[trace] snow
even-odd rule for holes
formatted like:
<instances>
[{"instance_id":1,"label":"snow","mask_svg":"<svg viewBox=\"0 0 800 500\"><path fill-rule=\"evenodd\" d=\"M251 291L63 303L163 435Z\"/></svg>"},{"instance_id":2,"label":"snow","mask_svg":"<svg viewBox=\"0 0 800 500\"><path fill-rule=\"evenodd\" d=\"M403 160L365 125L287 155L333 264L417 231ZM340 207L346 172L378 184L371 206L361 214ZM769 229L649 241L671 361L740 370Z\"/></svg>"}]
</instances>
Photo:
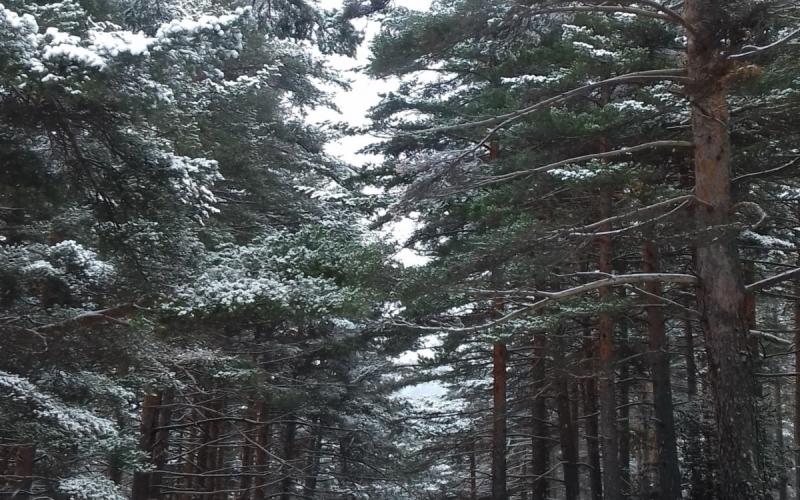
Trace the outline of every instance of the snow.
<instances>
[{"instance_id":1,"label":"snow","mask_svg":"<svg viewBox=\"0 0 800 500\"><path fill-rule=\"evenodd\" d=\"M600 49L596 48L590 44L584 42L574 41L572 43L573 47L582 52L584 52L596 57L601 58L612 58L616 56L616 53L605 49Z\"/></svg>"},{"instance_id":2,"label":"snow","mask_svg":"<svg viewBox=\"0 0 800 500\"><path fill-rule=\"evenodd\" d=\"M221 37L225 35L225 30L243 17L249 15L252 9L250 7L242 8L236 8L235 14L228 14L220 16L207 15L203 15L195 19L175 19L161 25L156 32L156 38L165 41L182 37L189 38L196 36L204 32L212 33Z\"/></svg>"},{"instance_id":3,"label":"snow","mask_svg":"<svg viewBox=\"0 0 800 500\"><path fill-rule=\"evenodd\" d=\"M609 106L620 111L627 112L656 112L657 108L652 105L646 104L640 101L632 99L629 99L621 101L616 101L608 104Z\"/></svg>"},{"instance_id":4,"label":"snow","mask_svg":"<svg viewBox=\"0 0 800 500\"><path fill-rule=\"evenodd\" d=\"M755 241L760 245L767 248L774 248L790 250L795 250L795 245L793 242L775 237L770 235L764 235L748 229L742 232L742 237Z\"/></svg>"},{"instance_id":5,"label":"snow","mask_svg":"<svg viewBox=\"0 0 800 500\"><path fill-rule=\"evenodd\" d=\"M40 390L27 379L4 371L0 371L0 390L13 400L29 405L37 418L55 423L65 434L97 438L106 438L115 436L117 432L113 423L109 420L98 416L85 409L73 407Z\"/></svg>"},{"instance_id":6,"label":"snow","mask_svg":"<svg viewBox=\"0 0 800 500\"><path fill-rule=\"evenodd\" d=\"M528 84L545 84L556 83L563 79L570 71L566 68L562 68L546 75L523 75L512 77L507 77L501 78L501 83L510 85L514 87L522 86Z\"/></svg>"},{"instance_id":7,"label":"snow","mask_svg":"<svg viewBox=\"0 0 800 500\"><path fill-rule=\"evenodd\" d=\"M39 28L35 19L32 15L28 14L19 15L15 12L8 9L0 2L0 23L5 24L12 29L23 32L36 33Z\"/></svg>"},{"instance_id":8,"label":"snow","mask_svg":"<svg viewBox=\"0 0 800 500\"><path fill-rule=\"evenodd\" d=\"M91 44L90 48L99 54L111 57L116 57L123 53L127 53L134 56L148 56L150 48L156 40L147 36L142 32L135 33L128 31L117 31L113 32L95 31L90 31L89 36Z\"/></svg>"},{"instance_id":9,"label":"snow","mask_svg":"<svg viewBox=\"0 0 800 500\"><path fill-rule=\"evenodd\" d=\"M87 473L81 475L65 479L60 481L58 487L60 491L70 500L126 500L127 497L114 482L100 474L94 473Z\"/></svg>"}]
</instances>

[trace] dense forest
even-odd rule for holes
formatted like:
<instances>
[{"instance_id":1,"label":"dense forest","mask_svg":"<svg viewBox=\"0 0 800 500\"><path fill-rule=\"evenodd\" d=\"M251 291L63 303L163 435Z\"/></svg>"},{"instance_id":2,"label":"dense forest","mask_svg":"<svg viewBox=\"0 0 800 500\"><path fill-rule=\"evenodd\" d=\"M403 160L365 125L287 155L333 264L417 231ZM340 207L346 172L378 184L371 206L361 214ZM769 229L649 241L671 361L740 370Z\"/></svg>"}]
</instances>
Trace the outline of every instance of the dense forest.
<instances>
[{"instance_id":1,"label":"dense forest","mask_svg":"<svg viewBox=\"0 0 800 500\"><path fill-rule=\"evenodd\" d=\"M31 500L441 500L800 499L800 9L799 0L435 0L426 11L378 0L0 0L0 498ZM360 126L337 101L354 77L392 83ZM365 164L350 164L330 145L347 137L372 137ZM340 65L368 48L369 55L354 75ZM320 108L341 112L340 122L311 119ZM401 246L426 263L411 265L397 257ZM401 224L414 229L400 244L394 236Z\"/></svg>"}]
</instances>

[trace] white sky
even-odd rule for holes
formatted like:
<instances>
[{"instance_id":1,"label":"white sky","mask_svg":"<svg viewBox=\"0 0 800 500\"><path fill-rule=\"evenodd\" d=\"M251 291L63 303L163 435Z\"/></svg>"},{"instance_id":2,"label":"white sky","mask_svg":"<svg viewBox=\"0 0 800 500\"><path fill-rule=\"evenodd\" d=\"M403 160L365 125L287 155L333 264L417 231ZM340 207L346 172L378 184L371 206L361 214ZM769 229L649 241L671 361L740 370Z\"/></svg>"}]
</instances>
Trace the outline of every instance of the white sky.
<instances>
[{"instance_id":1,"label":"white sky","mask_svg":"<svg viewBox=\"0 0 800 500\"><path fill-rule=\"evenodd\" d=\"M341 91L337 89L334 100L341 113L325 108L315 110L309 114L308 118L312 123L333 122L344 122L354 126L364 126L369 124L367 117L368 110L379 102L380 95L396 89L399 83L398 79L372 79L358 71L367 64L369 57L369 43L380 30L380 20L374 19L356 19L353 24L365 34L365 41L359 48L355 59L341 56L330 56L328 60L333 67L343 72L352 85L350 91ZM356 152L379 139L370 135L346 136L325 146L327 151L353 165L360 166L370 162L381 162L381 157L373 155L360 154ZM386 228L385 234L390 234L393 240L402 245L412 235L417 223L408 217ZM429 259L416 253L411 249L403 248L393 258L407 266L416 266L426 264ZM418 10L428 10L432 0L394 0L391 5ZM327 10L342 6L342 0L319 0L319 5Z\"/></svg>"},{"instance_id":2,"label":"white sky","mask_svg":"<svg viewBox=\"0 0 800 500\"><path fill-rule=\"evenodd\" d=\"M351 82L352 89L347 92L338 92L335 101L342 114L329 109L319 109L311 113L310 120L316 123L326 121L337 122L344 121L351 125L360 126L369 124L366 115L369 109L379 102L380 94L397 89L398 81L393 79L375 80L357 72L358 68L364 66L368 61L370 41L380 29L380 20L356 19L354 25L365 33L365 41L359 49L355 59L338 56L330 57L332 66L343 71ZM346 137L327 146L329 152L352 164L359 165L372 161L377 162L380 158L373 156L356 154L356 152L376 140L373 136ZM432 0L394 0L391 5L426 11L430 6ZM343 4L342 0L319 0L319 4L326 9L338 8Z\"/></svg>"}]
</instances>

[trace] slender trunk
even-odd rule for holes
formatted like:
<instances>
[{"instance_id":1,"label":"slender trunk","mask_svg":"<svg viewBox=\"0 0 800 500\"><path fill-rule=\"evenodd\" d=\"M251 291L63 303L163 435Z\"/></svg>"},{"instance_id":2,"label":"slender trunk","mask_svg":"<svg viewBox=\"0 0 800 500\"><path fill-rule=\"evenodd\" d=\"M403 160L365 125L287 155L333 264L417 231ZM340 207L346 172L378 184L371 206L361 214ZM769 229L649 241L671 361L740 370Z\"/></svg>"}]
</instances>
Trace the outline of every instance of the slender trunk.
<instances>
[{"instance_id":1,"label":"slender trunk","mask_svg":"<svg viewBox=\"0 0 800 500\"><path fill-rule=\"evenodd\" d=\"M592 339L588 327L584 333L585 339L584 347L587 359L591 361L590 366L590 374L583 382L583 386L586 446L587 450L590 475L590 500L603 500L603 495L599 439L599 429L597 383L595 374L595 365L593 355L595 343Z\"/></svg>"},{"instance_id":2,"label":"slender trunk","mask_svg":"<svg viewBox=\"0 0 800 500\"><path fill-rule=\"evenodd\" d=\"M777 465L779 470L778 477L778 486L779 500L787 500L788 496L788 478L785 459L785 445L783 431L783 407L782 382L780 377L774 378L774 392L776 417L775 438L778 451L777 458Z\"/></svg>"},{"instance_id":3,"label":"slender trunk","mask_svg":"<svg viewBox=\"0 0 800 500\"><path fill-rule=\"evenodd\" d=\"M638 432L639 438L637 463L639 464L637 477L638 491L642 498L658 498L656 487L658 479L656 444L656 434L653 426L654 422L653 409L650 405L638 405L640 426ZM643 382L643 389L642 400L647 401L652 400L653 389L651 381Z\"/></svg>"},{"instance_id":4,"label":"slender trunk","mask_svg":"<svg viewBox=\"0 0 800 500\"><path fill-rule=\"evenodd\" d=\"M196 485L196 479L190 474L196 474L198 471L196 465L199 461L200 452L192 450L196 447L196 442L200 439L197 426L191 426L188 431L188 439L185 445L186 449L181 451L184 452L182 472L188 475L178 481L183 491L192 491ZM190 493L182 493L177 496L177 500L191 500ZM191 417L192 421L198 421L198 411L195 407L191 413Z\"/></svg>"},{"instance_id":5,"label":"slender trunk","mask_svg":"<svg viewBox=\"0 0 800 500\"><path fill-rule=\"evenodd\" d=\"M322 431L321 427L317 427L314 431L312 438L312 445L310 450L310 454L308 462L308 474L305 481L304 488L304 494L306 498L314 498L316 491L318 477L320 469L320 464L322 444ZM322 421L318 417L317 422L318 426Z\"/></svg>"},{"instance_id":6,"label":"slender trunk","mask_svg":"<svg viewBox=\"0 0 800 500\"><path fill-rule=\"evenodd\" d=\"M259 425L256 441L257 444L255 452L253 472L259 474L255 480L255 487L253 491L253 500L263 500L267 497L266 484L266 477L268 473L269 459L268 451L270 447L271 428L269 423L269 410L265 401L259 400L256 405L258 414L258 421L265 423Z\"/></svg>"},{"instance_id":7,"label":"slender trunk","mask_svg":"<svg viewBox=\"0 0 800 500\"><path fill-rule=\"evenodd\" d=\"M0 444L0 489L4 489L10 482L10 478L6 477L14 473L11 467L14 463L14 457L16 453L16 447Z\"/></svg>"},{"instance_id":8,"label":"slender trunk","mask_svg":"<svg viewBox=\"0 0 800 500\"><path fill-rule=\"evenodd\" d=\"M549 426L545 393L547 382L546 378L547 370L547 337L542 334L535 334L533 340L533 347L532 388L533 392L532 411L532 473L533 477L532 486L532 500L546 500L548 496L548 481L546 477L549 466Z\"/></svg>"},{"instance_id":9,"label":"slender trunk","mask_svg":"<svg viewBox=\"0 0 800 500\"><path fill-rule=\"evenodd\" d=\"M598 389L602 451L604 499L621 499L622 490L619 460L617 417L617 402L615 380L614 322L610 314L602 311L599 316L597 325L598 335ZM602 273L612 274L612 242L610 236L604 235L597 238L598 256L598 270ZM601 195L601 218L609 218L611 210L611 194L604 191ZM607 286L599 290L600 300L605 301L610 297L611 291ZM607 230L611 227L603 227L602 230Z\"/></svg>"},{"instance_id":10,"label":"slender trunk","mask_svg":"<svg viewBox=\"0 0 800 500\"><path fill-rule=\"evenodd\" d=\"M228 441L226 426L227 421L221 419L216 422L216 433L218 441L215 454L216 460L214 469L218 475L213 483L214 485L214 491L220 492L229 489L227 485L229 478L225 475L227 460L227 452L230 448L227 441ZM228 496L224 493L216 493L209 500L225 500ZM225 403L221 402L219 408L219 415L225 415Z\"/></svg>"},{"instance_id":11,"label":"slender trunk","mask_svg":"<svg viewBox=\"0 0 800 500\"><path fill-rule=\"evenodd\" d=\"M251 496L251 489L253 481L252 474L257 471L253 466L254 448L250 442L243 440L241 447L241 469L244 473L240 479L239 487L242 491L238 498L241 500L250 500ZM247 418L251 420L258 421L259 417L259 410L258 406L259 402L254 400L248 405ZM253 438L258 432L258 425L248 425L245 432L247 436Z\"/></svg>"},{"instance_id":12,"label":"slender trunk","mask_svg":"<svg viewBox=\"0 0 800 500\"><path fill-rule=\"evenodd\" d=\"M795 379L794 408L794 450L795 482L794 487L795 491L800 491L800 346L800 316L800 278L795 283L795 294L797 297L794 303L794 325L795 371L797 375ZM800 266L800 259L798 263Z\"/></svg>"},{"instance_id":13,"label":"slender trunk","mask_svg":"<svg viewBox=\"0 0 800 500\"><path fill-rule=\"evenodd\" d=\"M476 458L475 441L472 439L470 452L469 457L469 478L470 496L470 500L477 500L477 475Z\"/></svg>"},{"instance_id":14,"label":"slender trunk","mask_svg":"<svg viewBox=\"0 0 800 500\"><path fill-rule=\"evenodd\" d=\"M158 425L159 408L161 404L161 394L146 394L143 400L141 414L139 444L139 449L152 457L152 455L155 445L157 432L155 430ZM132 490L132 500L147 500L150 496L150 490L152 482L152 473L148 471L138 471L134 471Z\"/></svg>"},{"instance_id":15,"label":"slender trunk","mask_svg":"<svg viewBox=\"0 0 800 500\"><path fill-rule=\"evenodd\" d=\"M505 345L499 342L494 345L493 354L493 429L492 452L492 500L508 500L506 474L506 450L507 428L506 392L507 382L507 350Z\"/></svg>"},{"instance_id":16,"label":"slender trunk","mask_svg":"<svg viewBox=\"0 0 800 500\"><path fill-rule=\"evenodd\" d=\"M650 369L653 388L653 396L657 453L659 498L663 500L674 500L681 497L681 475L679 469L672 397L669 348L666 334L663 310L660 303L646 307L650 356ZM652 241L646 241L643 246L643 272L648 273L659 273L659 262L658 249ZM661 284L657 282L647 282L644 290L655 296L660 296L662 292Z\"/></svg>"},{"instance_id":17,"label":"slender trunk","mask_svg":"<svg viewBox=\"0 0 800 500\"><path fill-rule=\"evenodd\" d=\"M578 461L579 463L575 417L572 413L569 395L569 376L566 365L566 359L564 355L566 348L563 338L563 327L555 330L555 345L552 351L554 368L556 399L556 406L558 417L559 438L562 458L563 476L565 487L565 500L577 500L580 492Z\"/></svg>"},{"instance_id":18,"label":"slender trunk","mask_svg":"<svg viewBox=\"0 0 800 500\"><path fill-rule=\"evenodd\" d=\"M284 442L283 459L288 464L293 464L295 453L296 425L294 421L295 417L293 414L288 417L291 421L286 424L284 436ZM289 500L292 498L293 480L293 470L285 470L281 485L281 500Z\"/></svg>"},{"instance_id":19,"label":"slender trunk","mask_svg":"<svg viewBox=\"0 0 800 500\"><path fill-rule=\"evenodd\" d=\"M157 499L161 494L161 487L164 474L164 470L167 464L169 445L169 431L165 428L171 424L172 414L172 405L174 401L174 392L171 390L165 390L161 396L161 401L157 413L157 425L159 429L155 431L155 437L152 449L152 460L154 467L151 479L150 492L150 496Z\"/></svg>"},{"instance_id":20,"label":"slender trunk","mask_svg":"<svg viewBox=\"0 0 800 500\"><path fill-rule=\"evenodd\" d=\"M630 469L631 463L631 424L630 420L631 414L630 400L631 376L630 364L626 362L620 366L620 380L618 384L619 400L619 457L621 480L625 497L631 495L631 473ZM622 317L619 322L619 336L620 348L628 352L628 321ZM623 300L627 292L623 287L619 292Z\"/></svg>"},{"instance_id":21,"label":"slender trunk","mask_svg":"<svg viewBox=\"0 0 800 500\"><path fill-rule=\"evenodd\" d=\"M18 485L18 492L12 497L15 499L24 500L28 500L32 498L33 477L33 473L35 458L35 447L28 445L23 445L16 448L15 465L15 469L14 474L20 478Z\"/></svg>"},{"instance_id":22,"label":"slender trunk","mask_svg":"<svg viewBox=\"0 0 800 500\"><path fill-rule=\"evenodd\" d=\"M690 415L687 422L687 442L686 461L690 468L690 481L692 498L702 498L706 496L705 482L703 476L703 467L701 462L703 458L702 447L701 426L702 414L699 407L697 411ZM684 326L685 352L687 395L689 401L695 404L698 398L698 389L693 324L691 318L686 318Z\"/></svg>"}]
</instances>

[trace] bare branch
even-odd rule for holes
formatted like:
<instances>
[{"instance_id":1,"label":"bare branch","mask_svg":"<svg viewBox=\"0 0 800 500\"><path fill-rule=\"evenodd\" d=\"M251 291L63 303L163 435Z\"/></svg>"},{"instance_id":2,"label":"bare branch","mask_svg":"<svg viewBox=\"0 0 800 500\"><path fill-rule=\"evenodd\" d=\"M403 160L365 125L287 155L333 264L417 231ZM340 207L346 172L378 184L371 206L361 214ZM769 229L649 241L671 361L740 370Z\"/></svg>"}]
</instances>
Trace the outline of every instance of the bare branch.
<instances>
[{"instance_id":1,"label":"bare branch","mask_svg":"<svg viewBox=\"0 0 800 500\"><path fill-rule=\"evenodd\" d=\"M800 160L800 155L798 157L781 166L763 171L755 172L746 174L733 178L731 182L738 182L749 178L765 176L774 173L778 172L791 167L797 164Z\"/></svg>"},{"instance_id":2,"label":"bare branch","mask_svg":"<svg viewBox=\"0 0 800 500\"><path fill-rule=\"evenodd\" d=\"M135 304L130 304L125 304L102 310L85 312L74 317L59 322L48 324L33 328L34 331L43 332L51 331L73 325L87 327L105 323L113 323L128 326L126 319L141 309Z\"/></svg>"},{"instance_id":3,"label":"bare branch","mask_svg":"<svg viewBox=\"0 0 800 500\"><path fill-rule=\"evenodd\" d=\"M571 233L571 236L611 236L616 235L654 223L664 219L676 213L689 205L692 200L686 200L667 212L647 220L635 223L632 225L624 227L619 229L592 233ZM653 207L645 207L649 209Z\"/></svg>"},{"instance_id":4,"label":"bare branch","mask_svg":"<svg viewBox=\"0 0 800 500\"><path fill-rule=\"evenodd\" d=\"M756 330L750 330L750 334L756 336L763 338L763 339L774 343L792 346L793 342L782 338L767 332L760 331Z\"/></svg>"},{"instance_id":5,"label":"bare branch","mask_svg":"<svg viewBox=\"0 0 800 500\"><path fill-rule=\"evenodd\" d=\"M760 290L772 285L786 281L800 274L800 268L797 268L790 270L768 278L750 284L745 287L746 291L751 292Z\"/></svg>"},{"instance_id":6,"label":"bare branch","mask_svg":"<svg viewBox=\"0 0 800 500\"><path fill-rule=\"evenodd\" d=\"M511 312L498 319L485 323L468 327L442 327L421 326L406 322L399 323L399 325L413 328L418 330L454 333L472 333L499 326L512 320L529 314L546 306L551 303L605 287L635 284L657 281L688 285L695 285L699 282L695 276L686 274L654 273L640 273L642 274L616 275L557 292L549 292L537 290L527 291L528 294L545 298Z\"/></svg>"},{"instance_id":7,"label":"bare branch","mask_svg":"<svg viewBox=\"0 0 800 500\"><path fill-rule=\"evenodd\" d=\"M772 43L765 46L745 46L746 52L735 54L728 56L729 59L741 59L760 54L771 49L778 47L788 42L799 35L800 35L800 29L797 29L784 37Z\"/></svg>"}]
</instances>

